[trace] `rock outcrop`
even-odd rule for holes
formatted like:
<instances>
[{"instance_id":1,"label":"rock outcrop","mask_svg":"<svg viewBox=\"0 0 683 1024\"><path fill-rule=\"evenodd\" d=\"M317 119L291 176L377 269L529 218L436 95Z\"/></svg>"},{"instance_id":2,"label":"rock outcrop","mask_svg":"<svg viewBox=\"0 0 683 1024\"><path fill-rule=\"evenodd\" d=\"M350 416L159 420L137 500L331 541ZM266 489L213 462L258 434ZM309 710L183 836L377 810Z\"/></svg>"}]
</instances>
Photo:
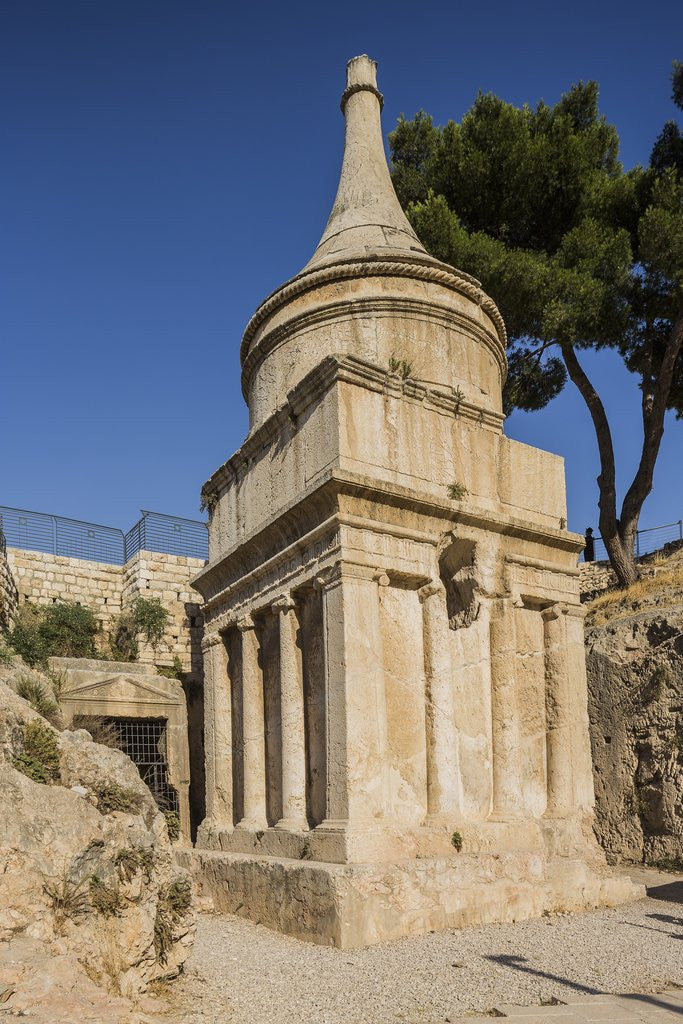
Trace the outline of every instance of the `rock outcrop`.
<instances>
[{"instance_id":1,"label":"rock outcrop","mask_svg":"<svg viewBox=\"0 0 683 1024\"><path fill-rule=\"evenodd\" d=\"M164 819L130 759L120 751L96 744L85 730L58 732L9 687L0 682L0 919L0 998L14 1014L27 1009L35 1021L81 1020L84 1007L89 1006L88 1020L119 1021L150 1019L133 1012L133 1003L152 981L177 974L189 952L193 937L192 891L189 877L175 866Z\"/></svg>"},{"instance_id":2,"label":"rock outcrop","mask_svg":"<svg viewBox=\"0 0 683 1024\"><path fill-rule=\"evenodd\" d=\"M596 833L610 861L642 862L683 869L683 565L676 561L663 564L656 573L622 594L605 595L590 604L586 626L586 644L592 748L596 797Z\"/></svg>"}]
</instances>

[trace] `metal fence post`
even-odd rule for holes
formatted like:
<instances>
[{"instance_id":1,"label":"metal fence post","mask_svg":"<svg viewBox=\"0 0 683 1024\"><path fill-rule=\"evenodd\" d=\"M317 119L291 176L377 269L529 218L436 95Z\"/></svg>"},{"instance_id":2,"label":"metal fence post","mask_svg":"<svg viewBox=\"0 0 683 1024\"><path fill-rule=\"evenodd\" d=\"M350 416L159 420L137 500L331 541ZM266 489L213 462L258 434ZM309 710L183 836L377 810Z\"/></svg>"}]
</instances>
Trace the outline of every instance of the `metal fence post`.
<instances>
[{"instance_id":1,"label":"metal fence post","mask_svg":"<svg viewBox=\"0 0 683 1024\"><path fill-rule=\"evenodd\" d=\"M683 541L683 520L679 520L678 522L679 530L679 540Z\"/></svg>"}]
</instances>

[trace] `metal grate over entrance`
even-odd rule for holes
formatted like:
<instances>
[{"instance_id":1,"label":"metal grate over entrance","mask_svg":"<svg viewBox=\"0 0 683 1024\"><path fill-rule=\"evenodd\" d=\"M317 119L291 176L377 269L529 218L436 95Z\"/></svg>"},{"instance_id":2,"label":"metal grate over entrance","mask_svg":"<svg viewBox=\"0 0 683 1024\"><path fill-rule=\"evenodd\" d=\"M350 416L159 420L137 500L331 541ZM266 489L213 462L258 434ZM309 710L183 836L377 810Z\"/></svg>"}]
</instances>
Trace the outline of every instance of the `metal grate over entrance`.
<instances>
[{"instance_id":1,"label":"metal grate over entrance","mask_svg":"<svg viewBox=\"0 0 683 1024\"><path fill-rule=\"evenodd\" d=\"M105 718L106 723L117 736L116 746L129 756L136 765L141 777L150 790L157 804L162 811L179 811L178 794L168 781L168 770L166 737L167 719Z\"/></svg>"}]
</instances>

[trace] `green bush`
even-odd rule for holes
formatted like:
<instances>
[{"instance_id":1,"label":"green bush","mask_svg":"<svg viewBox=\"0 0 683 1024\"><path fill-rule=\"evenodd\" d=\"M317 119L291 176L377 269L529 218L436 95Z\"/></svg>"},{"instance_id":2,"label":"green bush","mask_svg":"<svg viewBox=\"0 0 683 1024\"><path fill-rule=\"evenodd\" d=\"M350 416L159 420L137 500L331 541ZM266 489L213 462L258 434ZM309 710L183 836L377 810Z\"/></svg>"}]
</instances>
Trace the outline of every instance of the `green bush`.
<instances>
[{"instance_id":1,"label":"green bush","mask_svg":"<svg viewBox=\"0 0 683 1024\"><path fill-rule=\"evenodd\" d=\"M13 760L13 766L29 778L38 783L47 784L58 779L60 774L59 767L59 751L56 735L50 727L39 721L25 723L23 731L23 749Z\"/></svg>"},{"instance_id":2,"label":"green bush","mask_svg":"<svg viewBox=\"0 0 683 1024\"><path fill-rule=\"evenodd\" d=\"M169 619L169 613L158 598L147 598L137 597L131 607L131 614L133 623L137 632L142 635L155 652L163 639Z\"/></svg>"},{"instance_id":3,"label":"green bush","mask_svg":"<svg viewBox=\"0 0 683 1024\"><path fill-rule=\"evenodd\" d=\"M109 636L109 644L112 655L115 660L130 662L135 661L138 655L137 629L131 612L122 612L115 620Z\"/></svg>"},{"instance_id":4,"label":"green bush","mask_svg":"<svg viewBox=\"0 0 683 1024\"><path fill-rule=\"evenodd\" d=\"M156 666L156 673L164 677L174 679L183 680L184 674L181 661L179 656L175 654L172 666Z\"/></svg>"},{"instance_id":5,"label":"green bush","mask_svg":"<svg viewBox=\"0 0 683 1024\"><path fill-rule=\"evenodd\" d=\"M143 799L141 794L133 790L120 786L115 783L103 782L95 790L98 810L103 814L121 812L135 814L140 812Z\"/></svg>"},{"instance_id":6,"label":"green bush","mask_svg":"<svg viewBox=\"0 0 683 1024\"><path fill-rule=\"evenodd\" d=\"M2 637L0 637L0 665L10 665L16 653L12 647L8 645Z\"/></svg>"},{"instance_id":7,"label":"green bush","mask_svg":"<svg viewBox=\"0 0 683 1024\"><path fill-rule=\"evenodd\" d=\"M57 727L60 717L58 705L52 700L41 680L34 676L27 674L22 674L18 680L16 688L17 695L28 702L32 708Z\"/></svg>"},{"instance_id":8,"label":"green bush","mask_svg":"<svg viewBox=\"0 0 683 1024\"><path fill-rule=\"evenodd\" d=\"M92 657L96 654L95 639L98 633L97 619L91 609L80 605L66 602L59 602L45 607L37 607L28 603L20 607L12 630L9 635L10 642L15 651L31 666L42 663L50 656L65 657Z\"/></svg>"}]
</instances>

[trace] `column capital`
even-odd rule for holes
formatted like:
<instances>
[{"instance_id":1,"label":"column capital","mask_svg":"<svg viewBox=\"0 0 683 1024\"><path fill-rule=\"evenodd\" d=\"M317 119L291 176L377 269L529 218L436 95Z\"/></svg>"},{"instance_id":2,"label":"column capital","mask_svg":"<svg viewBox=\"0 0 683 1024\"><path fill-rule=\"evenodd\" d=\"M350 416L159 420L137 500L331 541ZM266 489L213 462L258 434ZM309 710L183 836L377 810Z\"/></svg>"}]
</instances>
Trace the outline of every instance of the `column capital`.
<instances>
[{"instance_id":1,"label":"column capital","mask_svg":"<svg viewBox=\"0 0 683 1024\"><path fill-rule=\"evenodd\" d=\"M418 589L417 593L420 601L423 602L433 596L439 595L445 597L445 587L442 581L438 578L434 578Z\"/></svg>"},{"instance_id":2,"label":"column capital","mask_svg":"<svg viewBox=\"0 0 683 1024\"><path fill-rule=\"evenodd\" d=\"M541 610L541 616L545 623L559 618L561 615L566 613L566 606L561 602L556 602Z\"/></svg>"},{"instance_id":3,"label":"column capital","mask_svg":"<svg viewBox=\"0 0 683 1024\"><path fill-rule=\"evenodd\" d=\"M296 602L290 594L283 594L272 601L270 606L273 611L278 612L284 612L292 610L296 608Z\"/></svg>"},{"instance_id":4,"label":"column capital","mask_svg":"<svg viewBox=\"0 0 683 1024\"><path fill-rule=\"evenodd\" d=\"M224 642L220 632L206 634L202 637L201 644L201 648L202 652L206 653L213 647Z\"/></svg>"},{"instance_id":5,"label":"column capital","mask_svg":"<svg viewBox=\"0 0 683 1024\"><path fill-rule=\"evenodd\" d=\"M243 633L255 629L256 625L251 614L247 614L237 619L235 625L238 630Z\"/></svg>"}]
</instances>

